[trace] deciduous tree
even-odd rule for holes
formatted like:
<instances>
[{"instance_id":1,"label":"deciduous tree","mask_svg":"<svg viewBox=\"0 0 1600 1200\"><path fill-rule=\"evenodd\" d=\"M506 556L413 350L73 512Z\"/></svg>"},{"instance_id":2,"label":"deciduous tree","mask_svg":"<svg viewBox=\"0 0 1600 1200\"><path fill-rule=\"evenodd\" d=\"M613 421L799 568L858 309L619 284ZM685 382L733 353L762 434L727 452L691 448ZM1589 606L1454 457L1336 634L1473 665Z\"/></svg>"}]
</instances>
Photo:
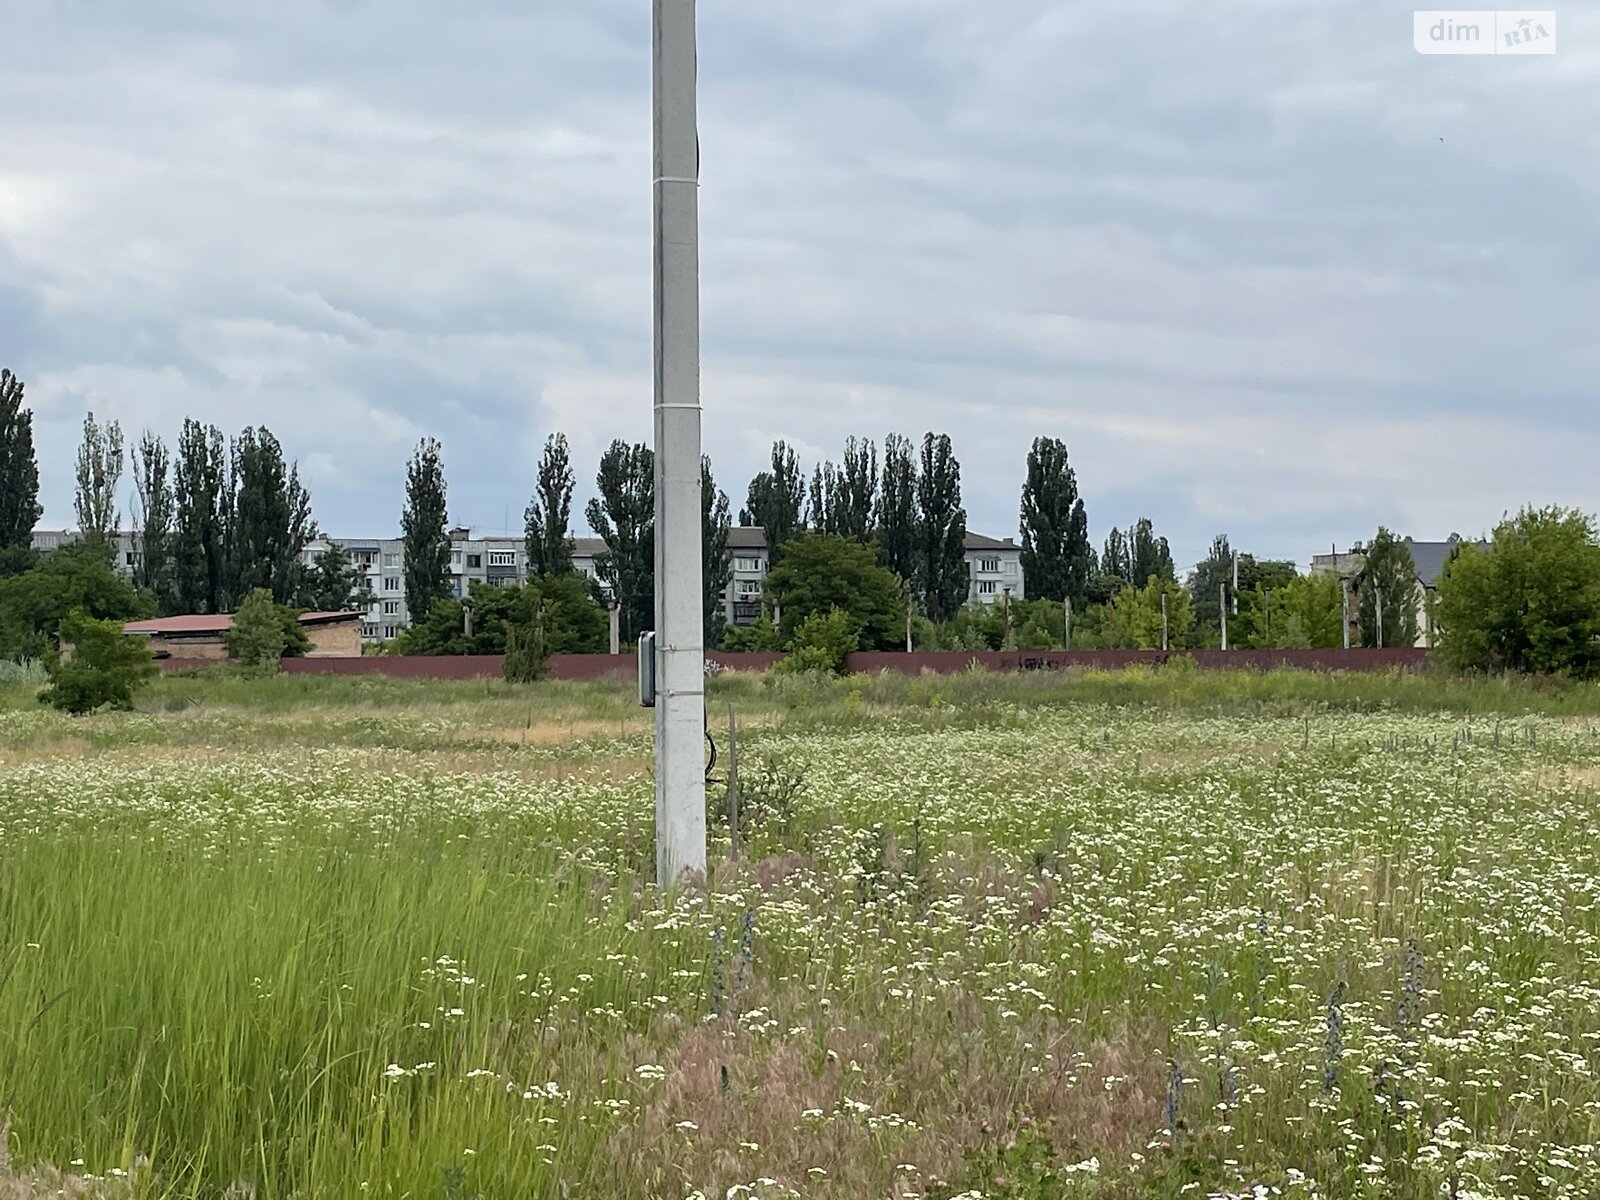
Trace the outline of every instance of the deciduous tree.
<instances>
[{"instance_id":1,"label":"deciduous tree","mask_svg":"<svg viewBox=\"0 0 1600 1200\"><path fill-rule=\"evenodd\" d=\"M1409 647L1415 645L1419 630L1418 607L1421 591L1410 549L1387 529L1381 527L1367 550L1359 585L1359 621L1362 644L1368 647ZM1380 630L1379 612L1380 604L1382 613Z\"/></svg>"},{"instance_id":2,"label":"deciduous tree","mask_svg":"<svg viewBox=\"0 0 1600 1200\"><path fill-rule=\"evenodd\" d=\"M135 488L138 553L134 568L134 584L150 592L161 612L170 612L173 607L173 547L175 511L168 450L160 438L147 430L130 453Z\"/></svg>"},{"instance_id":3,"label":"deciduous tree","mask_svg":"<svg viewBox=\"0 0 1600 1200\"><path fill-rule=\"evenodd\" d=\"M225 535L231 518L225 443L220 430L186 418L181 431L174 477L175 524L173 542L173 608L185 613L218 613L228 610L226 587L229 565Z\"/></svg>"},{"instance_id":4,"label":"deciduous tree","mask_svg":"<svg viewBox=\"0 0 1600 1200\"><path fill-rule=\"evenodd\" d=\"M1093 549L1089 541L1086 513L1064 440L1042 437L1035 439L1029 453L1021 503L1021 564L1029 595L1059 601L1069 597L1082 605L1096 565Z\"/></svg>"},{"instance_id":5,"label":"deciduous tree","mask_svg":"<svg viewBox=\"0 0 1600 1200\"><path fill-rule=\"evenodd\" d=\"M24 404L24 383L8 369L0 369L0 573L26 567L34 526L44 511L38 502L39 479L32 434L32 413Z\"/></svg>"},{"instance_id":6,"label":"deciduous tree","mask_svg":"<svg viewBox=\"0 0 1600 1200\"><path fill-rule=\"evenodd\" d=\"M877 565L871 547L836 535L809 534L793 541L784 562L769 572L765 583L767 599L782 611L778 634L781 643L787 646L804 620L837 609L845 612L860 635L862 649L891 649L903 644L905 611L901 582L889 571Z\"/></svg>"},{"instance_id":7,"label":"deciduous tree","mask_svg":"<svg viewBox=\"0 0 1600 1200\"><path fill-rule=\"evenodd\" d=\"M556 433L547 438L539 468L535 492L525 512L526 554L530 576L542 577L567 573L573 570L573 542L570 527L570 518L574 484L568 444L564 434Z\"/></svg>"},{"instance_id":8,"label":"deciduous tree","mask_svg":"<svg viewBox=\"0 0 1600 1200\"><path fill-rule=\"evenodd\" d=\"M404 542L404 580L406 603L412 623L425 621L433 605L449 597L450 540L448 532L447 487L442 459L442 448L437 439L428 438L421 441L408 464L405 507L402 516L402 530Z\"/></svg>"},{"instance_id":9,"label":"deciduous tree","mask_svg":"<svg viewBox=\"0 0 1600 1200\"><path fill-rule=\"evenodd\" d=\"M908 583L914 583L917 575L918 548L917 495L917 475L912 443L896 433L885 437L881 484L876 519L880 561L882 565Z\"/></svg>"},{"instance_id":10,"label":"deciduous tree","mask_svg":"<svg viewBox=\"0 0 1600 1200\"><path fill-rule=\"evenodd\" d=\"M117 506L117 491L123 467L123 434L119 423L114 420L102 426L90 411L86 416L76 462L75 512L81 539L99 549L111 562L116 552L120 516Z\"/></svg>"},{"instance_id":11,"label":"deciduous tree","mask_svg":"<svg viewBox=\"0 0 1600 1200\"><path fill-rule=\"evenodd\" d=\"M746 506L741 513L741 524L761 526L765 532L770 564L774 566L780 562L787 542L804 531L804 508L806 487L795 451L781 440L774 443L771 456L771 470L759 473L749 484Z\"/></svg>"},{"instance_id":12,"label":"deciduous tree","mask_svg":"<svg viewBox=\"0 0 1600 1200\"><path fill-rule=\"evenodd\" d=\"M960 470L948 436L929 433L924 436L917 485L918 568L916 581L927 615L936 621L945 619L957 612L967 600L970 587L965 557L966 513L961 503Z\"/></svg>"},{"instance_id":13,"label":"deciduous tree","mask_svg":"<svg viewBox=\"0 0 1600 1200\"><path fill-rule=\"evenodd\" d=\"M630 444L614 440L601 459L596 481L598 496L588 502L586 513L589 524L607 548L596 561L596 571L618 605L622 640L632 642L642 633L654 627L654 456L652 448L643 444Z\"/></svg>"},{"instance_id":14,"label":"deciduous tree","mask_svg":"<svg viewBox=\"0 0 1600 1200\"><path fill-rule=\"evenodd\" d=\"M702 578L704 613L704 645L712 650L722 645L726 627L726 592L732 577L732 557L729 543L732 521L729 497L716 487L710 456L702 456L701 485L702 515Z\"/></svg>"}]
</instances>

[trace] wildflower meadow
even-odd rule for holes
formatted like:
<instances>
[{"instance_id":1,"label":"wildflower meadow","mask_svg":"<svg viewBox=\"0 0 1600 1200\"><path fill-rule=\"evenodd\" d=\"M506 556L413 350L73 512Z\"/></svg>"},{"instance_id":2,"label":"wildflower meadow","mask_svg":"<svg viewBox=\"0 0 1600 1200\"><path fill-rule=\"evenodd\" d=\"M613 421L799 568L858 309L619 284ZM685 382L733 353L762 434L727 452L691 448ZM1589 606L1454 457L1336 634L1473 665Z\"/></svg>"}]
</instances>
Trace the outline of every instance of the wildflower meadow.
<instances>
[{"instance_id":1,"label":"wildflower meadow","mask_svg":"<svg viewBox=\"0 0 1600 1200\"><path fill-rule=\"evenodd\" d=\"M664 897L654 886L649 721L617 686L160 680L133 713L74 718L42 709L18 686L0 706L0 1197L501 1198L1032 1200L1155 1197L1592 1197L1600 1194L1600 705L1591 698L1394 679L1344 683L1283 675L1176 682L1139 671L1116 679L713 680L708 707L724 755L710 790L713 871L704 883ZM740 715L738 856L725 802L727 708Z\"/></svg>"}]
</instances>

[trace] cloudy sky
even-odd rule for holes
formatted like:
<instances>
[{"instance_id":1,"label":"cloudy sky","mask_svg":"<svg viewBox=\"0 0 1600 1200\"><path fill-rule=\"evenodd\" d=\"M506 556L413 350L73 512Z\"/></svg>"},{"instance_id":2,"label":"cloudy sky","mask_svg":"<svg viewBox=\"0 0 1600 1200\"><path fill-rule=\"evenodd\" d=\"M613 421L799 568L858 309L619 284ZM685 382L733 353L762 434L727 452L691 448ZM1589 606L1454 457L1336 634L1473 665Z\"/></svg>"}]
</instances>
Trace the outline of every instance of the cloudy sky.
<instances>
[{"instance_id":1,"label":"cloudy sky","mask_svg":"<svg viewBox=\"0 0 1600 1200\"><path fill-rule=\"evenodd\" d=\"M1413 51L1411 8L1378 0L979 0L701 0L706 447L736 505L775 437L835 459L845 436L949 431L961 462L971 528L1014 536L1024 455L1037 434L1068 440L1096 535L1148 514L1189 562L1218 531L1248 551L1297 559L1388 525L1422 538L1478 531L1527 501L1600 507L1600 7L1561 8L1557 56L1424 57ZM453 519L489 532L519 525L539 447L552 429L569 435L584 493L605 444L650 436L650 20L647 0L139 0L7 0L0 21L0 361L24 377L35 412L48 526L71 525L71 457L85 410L172 437L186 414L234 430L266 423L300 462L323 527L337 534L392 534L399 522L404 460L422 435L444 441Z\"/></svg>"}]
</instances>

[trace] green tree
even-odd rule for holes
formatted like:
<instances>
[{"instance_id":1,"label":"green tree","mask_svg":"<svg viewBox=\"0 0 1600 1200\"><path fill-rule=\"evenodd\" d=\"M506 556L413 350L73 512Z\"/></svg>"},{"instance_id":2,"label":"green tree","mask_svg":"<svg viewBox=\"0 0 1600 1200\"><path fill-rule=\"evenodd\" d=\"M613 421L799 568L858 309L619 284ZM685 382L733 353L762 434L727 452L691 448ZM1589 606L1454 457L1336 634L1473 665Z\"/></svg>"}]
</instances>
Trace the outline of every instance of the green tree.
<instances>
[{"instance_id":1,"label":"green tree","mask_svg":"<svg viewBox=\"0 0 1600 1200\"><path fill-rule=\"evenodd\" d=\"M1027 459L1027 473L1021 500L1021 563L1029 594L1059 601L1069 597L1082 604L1097 563L1089 540L1086 513L1064 440L1041 437L1034 440Z\"/></svg>"},{"instance_id":2,"label":"green tree","mask_svg":"<svg viewBox=\"0 0 1600 1200\"><path fill-rule=\"evenodd\" d=\"M701 456L702 543L702 580L704 615L703 635L705 648L714 649L722 645L726 627L726 592L732 577L732 556L729 544L732 521L729 497L716 487L710 456Z\"/></svg>"},{"instance_id":3,"label":"green tree","mask_svg":"<svg viewBox=\"0 0 1600 1200\"><path fill-rule=\"evenodd\" d=\"M545 600L535 600L531 606L531 616L525 624L505 624L506 651L502 669L504 679L514 684L534 683L546 675L552 651L549 627L553 620L554 602Z\"/></svg>"},{"instance_id":4,"label":"green tree","mask_svg":"<svg viewBox=\"0 0 1600 1200\"><path fill-rule=\"evenodd\" d=\"M117 491L123 467L123 435L119 422L113 421L103 427L90 411L86 416L76 464L75 512L81 538L99 549L109 562L115 559L120 518L117 506Z\"/></svg>"},{"instance_id":5,"label":"green tree","mask_svg":"<svg viewBox=\"0 0 1600 1200\"><path fill-rule=\"evenodd\" d=\"M775 566L781 561L788 541L804 532L805 483L795 451L785 441L779 440L771 448L771 470L759 473L749 484L746 505L740 516L741 524L761 526L765 532L770 565Z\"/></svg>"},{"instance_id":6,"label":"green tree","mask_svg":"<svg viewBox=\"0 0 1600 1200\"><path fill-rule=\"evenodd\" d=\"M845 670L848 655L859 647L859 631L849 613L834 607L825 613L811 612L799 625L786 647L786 656L777 669L785 673L799 673L814 671L842 674Z\"/></svg>"},{"instance_id":7,"label":"green tree","mask_svg":"<svg viewBox=\"0 0 1600 1200\"><path fill-rule=\"evenodd\" d=\"M1294 577L1280 586L1262 587L1256 592L1263 617L1258 628L1253 622L1250 632L1253 644L1269 648L1335 648L1343 645L1341 581L1336 574L1324 572ZM1264 618L1270 612L1270 627Z\"/></svg>"},{"instance_id":8,"label":"green tree","mask_svg":"<svg viewBox=\"0 0 1600 1200\"><path fill-rule=\"evenodd\" d=\"M812 477L805 525L810 530L818 532L838 533L837 522L839 494L841 482L839 470L830 460L817 466Z\"/></svg>"},{"instance_id":9,"label":"green tree","mask_svg":"<svg viewBox=\"0 0 1600 1200\"><path fill-rule=\"evenodd\" d=\"M1214 539L1207 555L1189 575L1188 588L1196 624L1196 645L1216 649L1220 644L1222 590L1226 589L1229 602L1230 646L1242 645L1241 628L1232 611L1235 594L1233 586L1234 552L1226 535L1218 535Z\"/></svg>"},{"instance_id":10,"label":"green tree","mask_svg":"<svg viewBox=\"0 0 1600 1200\"><path fill-rule=\"evenodd\" d=\"M1488 550L1464 543L1446 566L1440 581L1435 609L1442 652L1453 665L1467 670L1510 671L1592 677L1600 673L1600 549L1594 519L1576 510L1549 507L1541 509L1528 508L1497 526Z\"/></svg>"},{"instance_id":11,"label":"green tree","mask_svg":"<svg viewBox=\"0 0 1600 1200\"><path fill-rule=\"evenodd\" d=\"M839 535L865 542L872 540L874 532L873 524L878 492L878 467L877 448L871 440L849 437L845 443L842 469L838 477L835 497L833 522Z\"/></svg>"},{"instance_id":12,"label":"green tree","mask_svg":"<svg viewBox=\"0 0 1600 1200\"><path fill-rule=\"evenodd\" d=\"M731 652L758 653L772 653L782 651L781 638L775 626L770 612L764 610L761 617L751 624L728 629L724 638L724 649Z\"/></svg>"},{"instance_id":13,"label":"green tree","mask_svg":"<svg viewBox=\"0 0 1600 1200\"><path fill-rule=\"evenodd\" d=\"M905 612L902 584L892 573L877 565L871 548L837 535L809 534L792 541L784 562L769 572L765 582L766 598L782 612L778 631L781 644L787 645L807 617L837 609L845 613L858 631L862 649L891 649L903 644Z\"/></svg>"},{"instance_id":14,"label":"green tree","mask_svg":"<svg viewBox=\"0 0 1600 1200\"><path fill-rule=\"evenodd\" d=\"M135 585L148 591L155 599L159 611L171 612L174 604L172 552L175 516L168 450L159 437L146 430L137 446L130 452L136 496L138 548L134 571Z\"/></svg>"},{"instance_id":15,"label":"green tree","mask_svg":"<svg viewBox=\"0 0 1600 1200\"><path fill-rule=\"evenodd\" d=\"M608 638L607 615L592 598L583 576L574 571L561 575L533 579L525 588L493 587L475 580L466 599L447 598L436 603L425 621L408 629L397 641L397 652L429 656L506 654L508 629L529 627L538 605L545 611L544 641L549 653L591 654L605 651Z\"/></svg>"},{"instance_id":16,"label":"green tree","mask_svg":"<svg viewBox=\"0 0 1600 1200\"><path fill-rule=\"evenodd\" d=\"M73 610L61 623L61 638L68 645L46 658L50 684L40 698L57 708L79 715L105 708L127 710L133 707L133 693L155 675L157 670L145 640L125 634L121 620L96 620L81 610Z\"/></svg>"},{"instance_id":17,"label":"green tree","mask_svg":"<svg viewBox=\"0 0 1600 1200\"><path fill-rule=\"evenodd\" d=\"M927 615L937 622L958 611L967 600L970 586L965 556L966 514L961 502L960 469L948 436L925 434L917 483L918 572L916 580Z\"/></svg>"},{"instance_id":18,"label":"green tree","mask_svg":"<svg viewBox=\"0 0 1600 1200\"><path fill-rule=\"evenodd\" d=\"M246 597L237 610L225 638L230 657L247 668L275 670L286 649L287 641L283 615L271 592L264 588L255 588Z\"/></svg>"},{"instance_id":19,"label":"green tree","mask_svg":"<svg viewBox=\"0 0 1600 1200\"><path fill-rule=\"evenodd\" d=\"M90 619L124 621L153 615L154 608L149 596L142 594L114 570L97 547L80 541L60 547L27 572L0 580L0 659L40 658L56 641L64 622L74 610L80 610Z\"/></svg>"},{"instance_id":20,"label":"green tree","mask_svg":"<svg viewBox=\"0 0 1600 1200\"><path fill-rule=\"evenodd\" d=\"M598 496L589 501L585 511L591 527L607 548L597 559L596 571L619 607L620 635L625 644L636 641L640 634L654 628L654 523L655 511L654 452L649 446L616 440L602 456L596 480Z\"/></svg>"},{"instance_id":21,"label":"green tree","mask_svg":"<svg viewBox=\"0 0 1600 1200\"><path fill-rule=\"evenodd\" d=\"M543 577L572 572L574 544L569 525L574 485L568 442L563 433L556 433L547 438L539 468L535 493L525 512L525 545L529 575Z\"/></svg>"},{"instance_id":22,"label":"green tree","mask_svg":"<svg viewBox=\"0 0 1600 1200\"><path fill-rule=\"evenodd\" d=\"M181 431L173 480L175 515L173 542L173 608L183 613L219 613L227 610L226 586L228 571L226 532L231 519L225 446L221 431L186 418Z\"/></svg>"},{"instance_id":23,"label":"green tree","mask_svg":"<svg viewBox=\"0 0 1600 1200\"><path fill-rule=\"evenodd\" d=\"M880 561L882 565L908 583L914 583L917 576L918 553L917 476L912 443L901 435L891 434L885 438L881 483L875 523L878 535Z\"/></svg>"},{"instance_id":24,"label":"green tree","mask_svg":"<svg viewBox=\"0 0 1600 1200\"><path fill-rule=\"evenodd\" d=\"M24 383L8 369L0 369L0 572L22 569L27 563L33 528L44 510L38 502L39 479L32 434L32 412L24 406Z\"/></svg>"},{"instance_id":25,"label":"green tree","mask_svg":"<svg viewBox=\"0 0 1600 1200\"><path fill-rule=\"evenodd\" d=\"M1107 537L1100 559L1099 565L1101 574L1113 576L1126 582L1131 582L1133 575L1132 558L1128 539L1121 530L1113 527Z\"/></svg>"},{"instance_id":26,"label":"green tree","mask_svg":"<svg viewBox=\"0 0 1600 1200\"><path fill-rule=\"evenodd\" d=\"M402 518L404 549L403 573L406 604L413 624L426 620L433 605L449 597L450 538L448 534L447 489L442 458L442 448L437 439L427 438L420 442L407 467L406 500Z\"/></svg>"},{"instance_id":27,"label":"green tree","mask_svg":"<svg viewBox=\"0 0 1600 1200\"><path fill-rule=\"evenodd\" d=\"M1381 527L1367 550L1359 584L1359 622L1362 645L1369 647L1409 647L1416 645L1419 630L1418 613L1419 585L1410 549L1386 528ZM1381 638L1379 621L1381 605Z\"/></svg>"},{"instance_id":28,"label":"green tree","mask_svg":"<svg viewBox=\"0 0 1600 1200\"><path fill-rule=\"evenodd\" d=\"M267 590L277 604L290 604L302 590L304 569L302 557L306 545L317 535L308 492L299 480L297 464L286 464L280 443L268 428L247 428L231 445L229 553L232 562L226 592L230 598L243 598L259 587Z\"/></svg>"},{"instance_id":29,"label":"green tree","mask_svg":"<svg viewBox=\"0 0 1600 1200\"><path fill-rule=\"evenodd\" d=\"M347 611L366 608L365 598L360 587L363 574L340 542L330 540L324 548L318 552L304 577L298 604L307 609L324 612Z\"/></svg>"},{"instance_id":30,"label":"green tree","mask_svg":"<svg viewBox=\"0 0 1600 1200\"><path fill-rule=\"evenodd\" d=\"M1129 581L1137 588L1143 588L1151 578L1175 579L1175 568L1167 538L1154 535L1152 521L1141 516L1128 536L1130 563Z\"/></svg>"},{"instance_id":31,"label":"green tree","mask_svg":"<svg viewBox=\"0 0 1600 1200\"><path fill-rule=\"evenodd\" d=\"M1127 649L1160 649L1162 642L1162 624L1161 601L1163 595L1167 597L1168 646L1174 648L1189 644L1195 623L1195 616L1188 591L1172 579L1153 575L1143 587L1128 587L1119 591L1112 602L1105 632L1108 648Z\"/></svg>"}]
</instances>

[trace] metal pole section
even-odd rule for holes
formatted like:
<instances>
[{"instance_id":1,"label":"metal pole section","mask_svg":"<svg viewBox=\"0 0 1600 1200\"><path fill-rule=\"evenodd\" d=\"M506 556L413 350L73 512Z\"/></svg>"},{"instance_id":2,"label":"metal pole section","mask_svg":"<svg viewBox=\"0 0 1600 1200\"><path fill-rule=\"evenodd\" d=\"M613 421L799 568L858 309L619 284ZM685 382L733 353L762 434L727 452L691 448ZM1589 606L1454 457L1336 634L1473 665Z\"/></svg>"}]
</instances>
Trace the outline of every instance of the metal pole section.
<instances>
[{"instance_id":1,"label":"metal pole section","mask_svg":"<svg viewBox=\"0 0 1600 1200\"><path fill-rule=\"evenodd\" d=\"M1348 582L1342 576L1340 580L1341 596L1341 610L1343 633L1343 648L1348 651L1351 647L1350 628L1350 617L1349 604L1350 598Z\"/></svg>"},{"instance_id":2,"label":"metal pole section","mask_svg":"<svg viewBox=\"0 0 1600 1200\"><path fill-rule=\"evenodd\" d=\"M1232 572L1232 611L1235 617L1238 613L1239 562L1239 554L1236 550L1233 555Z\"/></svg>"},{"instance_id":3,"label":"metal pole section","mask_svg":"<svg viewBox=\"0 0 1600 1200\"><path fill-rule=\"evenodd\" d=\"M700 345L696 11L694 0L654 0L654 98L655 564L658 700L655 710L655 761L657 880L661 887L672 887L686 873L706 870L704 751L704 668L702 614Z\"/></svg>"},{"instance_id":4,"label":"metal pole section","mask_svg":"<svg viewBox=\"0 0 1600 1200\"><path fill-rule=\"evenodd\" d=\"M1228 649L1228 629L1227 625L1228 607L1227 585L1225 581L1219 586L1220 606L1220 648L1225 651Z\"/></svg>"}]
</instances>

